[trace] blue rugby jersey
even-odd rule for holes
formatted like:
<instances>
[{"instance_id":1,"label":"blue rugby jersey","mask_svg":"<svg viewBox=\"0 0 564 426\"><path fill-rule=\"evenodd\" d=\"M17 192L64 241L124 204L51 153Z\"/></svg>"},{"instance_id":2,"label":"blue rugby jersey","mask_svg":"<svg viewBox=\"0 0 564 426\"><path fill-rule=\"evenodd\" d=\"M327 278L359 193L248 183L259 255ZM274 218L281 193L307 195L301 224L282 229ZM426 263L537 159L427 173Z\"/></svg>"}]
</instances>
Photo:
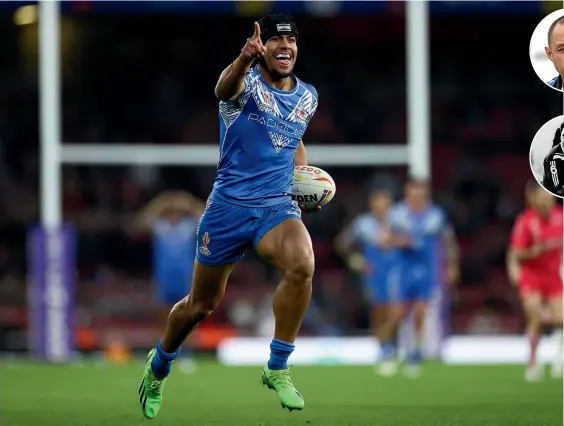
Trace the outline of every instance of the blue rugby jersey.
<instances>
[{"instance_id":1,"label":"blue rugby jersey","mask_svg":"<svg viewBox=\"0 0 564 426\"><path fill-rule=\"evenodd\" d=\"M398 253L398 259L404 268L419 266L425 267L426 270L430 271L433 275L437 273L443 249L443 233L448 225L445 213L441 208L431 203L423 212L414 212L405 202L401 202L392 208L390 215L390 219L393 232L409 237L411 244L409 247L400 249Z\"/></svg>"},{"instance_id":2,"label":"blue rugby jersey","mask_svg":"<svg viewBox=\"0 0 564 426\"><path fill-rule=\"evenodd\" d=\"M379 221L372 213L363 213L356 218L351 224L349 238L351 242L360 247L370 269L369 277L374 278L381 278L387 276L390 269L394 264L397 254L397 249L383 249L378 242L383 231L388 225Z\"/></svg>"},{"instance_id":3,"label":"blue rugby jersey","mask_svg":"<svg viewBox=\"0 0 564 426\"><path fill-rule=\"evenodd\" d=\"M227 201L237 205L251 207L264 207L276 205L286 201L291 193L295 161L295 152L317 108L318 96L316 89L293 76L295 87L292 91L282 91L272 87L263 79L257 67L248 71L244 79L245 89L235 100L219 102L220 132L220 158L213 192Z\"/></svg>"}]
</instances>

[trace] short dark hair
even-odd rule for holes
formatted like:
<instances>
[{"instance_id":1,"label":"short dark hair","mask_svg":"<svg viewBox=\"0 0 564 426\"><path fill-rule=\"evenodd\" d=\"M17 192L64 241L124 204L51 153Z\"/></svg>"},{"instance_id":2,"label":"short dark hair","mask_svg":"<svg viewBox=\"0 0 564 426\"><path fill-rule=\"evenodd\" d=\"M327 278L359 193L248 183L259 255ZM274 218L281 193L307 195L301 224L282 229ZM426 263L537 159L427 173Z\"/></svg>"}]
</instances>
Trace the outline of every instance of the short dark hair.
<instances>
[{"instance_id":1,"label":"short dark hair","mask_svg":"<svg viewBox=\"0 0 564 426\"><path fill-rule=\"evenodd\" d=\"M292 29L291 31L296 38L298 37L298 31L296 23L292 15L280 13L272 13L263 15L258 21L259 25L261 29L261 38L264 45L270 37L274 36L273 30L272 26L278 23L290 24Z\"/></svg>"},{"instance_id":2,"label":"short dark hair","mask_svg":"<svg viewBox=\"0 0 564 426\"><path fill-rule=\"evenodd\" d=\"M564 16L560 16L562 17L557 18L551 25L548 32L548 44L550 45L552 39L552 35L554 30L556 26L560 24L564 24Z\"/></svg>"}]
</instances>

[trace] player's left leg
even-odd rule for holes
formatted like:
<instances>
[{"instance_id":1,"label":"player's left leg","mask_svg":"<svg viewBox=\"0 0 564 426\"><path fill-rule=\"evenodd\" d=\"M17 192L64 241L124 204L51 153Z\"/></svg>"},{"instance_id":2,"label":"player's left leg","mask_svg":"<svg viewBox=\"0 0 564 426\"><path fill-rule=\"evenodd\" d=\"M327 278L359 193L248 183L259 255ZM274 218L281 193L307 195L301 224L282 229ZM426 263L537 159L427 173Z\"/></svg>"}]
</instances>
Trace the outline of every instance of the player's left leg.
<instances>
[{"instance_id":1,"label":"player's left leg","mask_svg":"<svg viewBox=\"0 0 564 426\"><path fill-rule=\"evenodd\" d=\"M379 340L379 330L385 323L388 310L388 305L384 297L379 288L379 277L376 278L372 277L366 277L363 281L364 292L367 298L370 303L369 318L372 335L375 339Z\"/></svg>"},{"instance_id":2,"label":"player's left leg","mask_svg":"<svg viewBox=\"0 0 564 426\"><path fill-rule=\"evenodd\" d=\"M556 345L556 351L551 370L551 376L554 378L562 378L563 372L563 347L564 343L563 338L563 310L562 287L561 283L555 283L559 286L555 286L549 296L548 294L548 303L554 327L554 338Z\"/></svg>"},{"instance_id":3,"label":"player's left leg","mask_svg":"<svg viewBox=\"0 0 564 426\"><path fill-rule=\"evenodd\" d=\"M406 315L408 306L404 303L400 301L391 301L387 306L387 314L383 325L379 328L378 333L380 344L380 351L378 363L375 372L386 377L395 375L397 373L398 365L397 335L400 327Z\"/></svg>"},{"instance_id":4,"label":"player's left leg","mask_svg":"<svg viewBox=\"0 0 564 426\"><path fill-rule=\"evenodd\" d=\"M294 343L310 302L312 291L312 281L314 270L314 256L311 239L307 230L301 220L295 217L289 216L289 212L295 213L286 206L280 215L280 209L274 209L267 219L265 224L259 227L255 241L255 250L261 257L275 265L283 273L283 277L275 292L273 305L275 320L275 334L270 346L271 353L269 361L263 371L262 382L269 388L275 390L278 394L281 405L290 410L304 408L304 401L302 395L295 389L287 363L289 357L294 350Z\"/></svg>"},{"instance_id":5,"label":"player's left leg","mask_svg":"<svg viewBox=\"0 0 564 426\"><path fill-rule=\"evenodd\" d=\"M393 345L394 343L393 338L387 338L382 335L381 331L385 324L387 320L389 313L389 307L388 303L384 303L380 300L374 300L372 303L369 314L370 318L370 326L372 335L379 344L382 350L382 342L384 341L388 342ZM380 357L374 360L375 362L379 361Z\"/></svg>"},{"instance_id":6,"label":"player's left leg","mask_svg":"<svg viewBox=\"0 0 564 426\"><path fill-rule=\"evenodd\" d=\"M406 315L407 311L406 297L404 291L407 287L402 283L402 279L398 268L391 268L376 284L376 293L380 302L384 304L386 311L383 323L379 327L377 331L377 336L380 342L380 352L377 366L375 372L383 376L391 376L396 374L398 365L397 360L397 336L400 326Z\"/></svg>"}]
</instances>

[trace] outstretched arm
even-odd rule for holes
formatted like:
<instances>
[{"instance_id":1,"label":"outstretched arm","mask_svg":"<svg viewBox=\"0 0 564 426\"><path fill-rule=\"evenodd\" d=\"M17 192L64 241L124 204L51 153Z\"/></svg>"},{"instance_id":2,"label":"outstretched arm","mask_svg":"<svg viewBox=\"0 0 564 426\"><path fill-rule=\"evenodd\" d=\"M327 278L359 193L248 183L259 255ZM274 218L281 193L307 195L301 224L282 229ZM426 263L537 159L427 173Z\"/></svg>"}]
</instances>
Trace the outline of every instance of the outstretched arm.
<instances>
[{"instance_id":1,"label":"outstretched arm","mask_svg":"<svg viewBox=\"0 0 564 426\"><path fill-rule=\"evenodd\" d=\"M253 36L248 39L240 54L233 63L228 66L221 74L215 88L215 94L218 99L224 101L233 100L237 98L245 89L244 77L255 59L265 54L266 50L260 38L260 25L255 21L255 28Z\"/></svg>"}]
</instances>

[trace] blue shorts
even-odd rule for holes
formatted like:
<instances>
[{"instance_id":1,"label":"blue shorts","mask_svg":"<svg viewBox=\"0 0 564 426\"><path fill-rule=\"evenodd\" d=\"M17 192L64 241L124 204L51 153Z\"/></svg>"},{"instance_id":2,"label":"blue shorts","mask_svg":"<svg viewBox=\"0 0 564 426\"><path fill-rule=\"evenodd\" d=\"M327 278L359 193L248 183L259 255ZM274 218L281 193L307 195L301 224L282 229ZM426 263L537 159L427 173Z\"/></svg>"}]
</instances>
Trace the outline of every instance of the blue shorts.
<instances>
[{"instance_id":1,"label":"blue shorts","mask_svg":"<svg viewBox=\"0 0 564 426\"><path fill-rule=\"evenodd\" d=\"M401 302L402 300L402 293L400 285L400 276L398 268L387 268L386 270L374 275L366 277L364 281L365 288L369 295L372 303L386 305Z\"/></svg>"},{"instance_id":2,"label":"blue shorts","mask_svg":"<svg viewBox=\"0 0 564 426\"><path fill-rule=\"evenodd\" d=\"M424 301L428 301L432 298L436 283L436 280L430 268L426 265L412 265L414 264L401 268L400 286L401 290L401 301L405 302Z\"/></svg>"},{"instance_id":3,"label":"blue shorts","mask_svg":"<svg viewBox=\"0 0 564 426\"><path fill-rule=\"evenodd\" d=\"M283 221L293 218L301 219L301 212L297 204L289 198L285 203L268 207L254 208L235 205L222 199L216 192L212 192L206 205L206 209L200 220L197 231L196 259L201 263L210 266L219 266L237 262L242 259L247 249L255 247L264 235Z\"/></svg>"},{"instance_id":4,"label":"blue shorts","mask_svg":"<svg viewBox=\"0 0 564 426\"><path fill-rule=\"evenodd\" d=\"M365 286L374 304L381 304L385 305L418 301L429 301L432 297L435 286L435 282L429 272L425 267L412 265L403 267L396 266L388 269L384 272L365 279Z\"/></svg>"}]
</instances>

